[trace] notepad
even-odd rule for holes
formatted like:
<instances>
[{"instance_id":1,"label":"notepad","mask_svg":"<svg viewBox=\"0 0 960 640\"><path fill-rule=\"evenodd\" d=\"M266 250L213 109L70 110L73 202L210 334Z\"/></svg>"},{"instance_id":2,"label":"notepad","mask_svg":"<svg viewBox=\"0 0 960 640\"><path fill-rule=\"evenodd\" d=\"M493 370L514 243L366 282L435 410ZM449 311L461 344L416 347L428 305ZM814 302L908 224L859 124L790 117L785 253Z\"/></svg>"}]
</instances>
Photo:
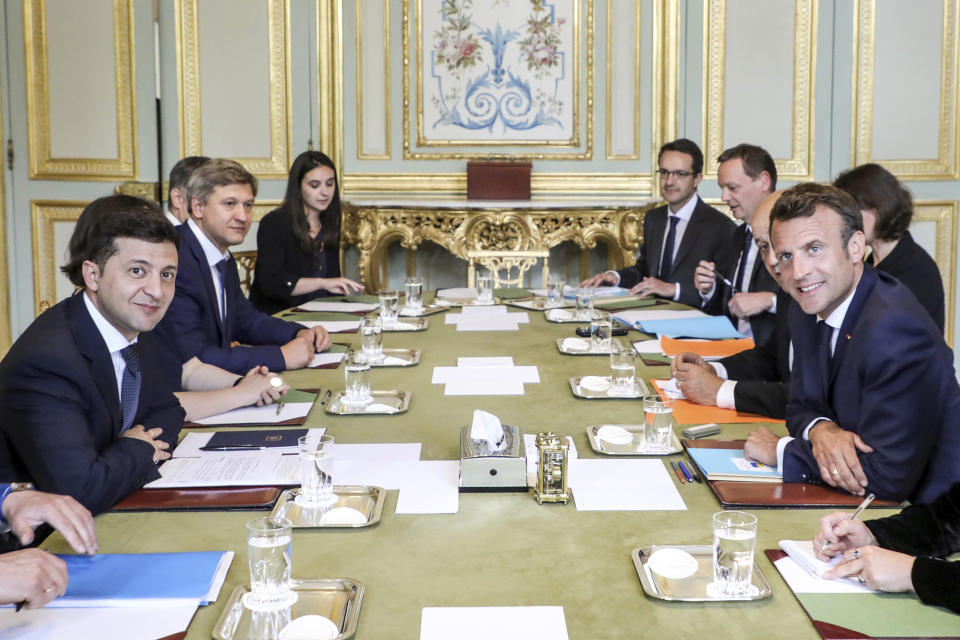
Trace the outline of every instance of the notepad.
<instances>
[{"instance_id":1,"label":"notepad","mask_svg":"<svg viewBox=\"0 0 960 640\"><path fill-rule=\"evenodd\" d=\"M709 480L769 482L777 483L782 482L782 476L775 467L771 467L762 463L745 458L743 449L688 448L688 453L693 460Z\"/></svg>"},{"instance_id":2,"label":"notepad","mask_svg":"<svg viewBox=\"0 0 960 640\"><path fill-rule=\"evenodd\" d=\"M379 304L375 303L356 302L309 301L297 307L307 312L344 312L349 313L368 312L379 308Z\"/></svg>"}]
</instances>

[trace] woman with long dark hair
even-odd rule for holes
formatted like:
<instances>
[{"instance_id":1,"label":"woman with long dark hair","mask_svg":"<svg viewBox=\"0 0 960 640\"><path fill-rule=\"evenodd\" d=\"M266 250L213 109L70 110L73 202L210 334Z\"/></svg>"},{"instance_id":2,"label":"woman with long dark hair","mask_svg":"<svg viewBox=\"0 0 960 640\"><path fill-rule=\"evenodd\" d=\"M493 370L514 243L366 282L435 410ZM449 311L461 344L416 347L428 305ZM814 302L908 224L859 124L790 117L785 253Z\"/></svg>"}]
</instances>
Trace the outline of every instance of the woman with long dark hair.
<instances>
[{"instance_id":1,"label":"woman with long dark hair","mask_svg":"<svg viewBox=\"0 0 960 640\"><path fill-rule=\"evenodd\" d=\"M363 285L341 276L339 261L341 214L340 198L335 166L329 157L318 151L306 151L297 157L290 170L284 201L280 207L264 216L259 225L257 236L258 255L249 298L256 308L268 313L299 305L314 298L333 294L338 295L363 290Z\"/></svg>"}]
</instances>

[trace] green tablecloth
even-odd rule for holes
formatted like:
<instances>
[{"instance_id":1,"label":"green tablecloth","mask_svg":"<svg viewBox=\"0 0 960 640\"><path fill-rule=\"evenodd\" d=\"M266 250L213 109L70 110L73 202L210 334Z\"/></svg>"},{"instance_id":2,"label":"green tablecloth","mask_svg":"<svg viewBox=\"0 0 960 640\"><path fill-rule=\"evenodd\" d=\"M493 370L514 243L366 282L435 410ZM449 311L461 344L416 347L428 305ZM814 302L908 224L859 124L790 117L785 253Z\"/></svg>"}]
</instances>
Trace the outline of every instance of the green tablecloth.
<instances>
[{"instance_id":1,"label":"green tablecloth","mask_svg":"<svg viewBox=\"0 0 960 640\"><path fill-rule=\"evenodd\" d=\"M422 607L429 606L563 605L571 639L753 637L811 639L819 636L761 549L776 547L778 539L811 537L823 511L759 510L758 562L773 590L773 597L759 602L710 604L671 603L645 598L630 557L632 548L653 544L706 544L711 539L711 515L720 508L705 484L678 486L687 511L578 512L574 504L539 506L530 494L461 494L457 515L395 515L397 491L389 491L380 525L364 530L295 531L293 546L293 576L302 578L345 577L367 584L356 637L365 640L418 639ZM422 442L422 459L455 459L458 455L458 429L470 421L474 409L483 408L530 434L548 430L573 436L580 457L597 457L589 447L584 428L601 422L638 423L643 419L640 401L618 400L589 401L573 398L568 381L572 375L608 374L608 359L600 356L566 356L557 352L556 338L571 336L576 325L547 323L540 312L529 312L530 321L515 332L458 332L439 315L431 317L428 332L383 334L384 347L421 348L423 357L418 367L374 369L371 376L374 389L405 389L413 393L408 413L385 417L332 417L315 405L306 426L324 426L342 443ZM186 637L207 639L233 587L248 581L245 524L256 512L104 514L96 518L101 553L233 549L236 556L218 601L199 610ZM538 365L541 383L527 385L524 396L445 397L442 386L430 384L434 366L455 366L458 356L511 355L517 365ZM343 390L343 367L334 370L305 370L286 374L292 387ZM719 438L746 437L751 425L723 425ZM68 549L57 533L46 545L59 552ZM871 510L869 518L891 512Z\"/></svg>"}]
</instances>

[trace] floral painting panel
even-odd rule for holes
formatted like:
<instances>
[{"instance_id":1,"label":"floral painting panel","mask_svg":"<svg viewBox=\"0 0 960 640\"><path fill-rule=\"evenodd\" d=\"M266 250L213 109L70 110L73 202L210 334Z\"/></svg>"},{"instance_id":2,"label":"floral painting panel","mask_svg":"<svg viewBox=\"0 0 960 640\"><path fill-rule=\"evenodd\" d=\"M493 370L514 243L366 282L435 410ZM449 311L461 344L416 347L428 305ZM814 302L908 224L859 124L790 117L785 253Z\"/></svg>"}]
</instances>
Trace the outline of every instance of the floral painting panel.
<instances>
[{"instance_id":1,"label":"floral painting panel","mask_svg":"<svg viewBox=\"0 0 960 640\"><path fill-rule=\"evenodd\" d=\"M570 142L574 137L574 83L576 66L574 32L576 0L421 0L422 38L420 45L423 94L421 139L428 145L454 142Z\"/></svg>"}]
</instances>

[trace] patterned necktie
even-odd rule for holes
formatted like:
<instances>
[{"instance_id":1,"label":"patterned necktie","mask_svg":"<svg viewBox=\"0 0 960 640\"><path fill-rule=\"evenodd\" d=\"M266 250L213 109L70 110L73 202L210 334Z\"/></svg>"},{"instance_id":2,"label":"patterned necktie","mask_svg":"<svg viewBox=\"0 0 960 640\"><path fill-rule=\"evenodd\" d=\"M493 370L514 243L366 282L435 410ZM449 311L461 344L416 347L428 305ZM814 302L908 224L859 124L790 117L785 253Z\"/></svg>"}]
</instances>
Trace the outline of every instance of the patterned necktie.
<instances>
[{"instance_id":1,"label":"patterned necktie","mask_svg":"<svg viewBox=\"0 0 960 640\"><path fill-rule=\"evenodd\" d=\"M753 237L751 229L747 226L744 246L743 246L735 284L736 291L740 292L744 290L743 285L748 260L750 251L753 244Z\"/></svg>"},{"instance_id":2,"label":"patterned necktie","mask_svg":"<svg viewBox=\"0 0 960 640\"><path fill-rule=\"evenodd\" d=\"M672 267L677 224L680 220L678 216L669 216L670 225L664 246L660 269L658 277L663 280L669 277Z\"/></svg>"},{"instance_id":3,"label":"patterned necktie","mask_svg":"<svg viewBox=\"0 0 960 640\"><path fill-rule=\"evenodd\" d=\"M215 265L219 275L220 285L220 317L222 324L225 320L226 310L226 302L225 289L224 285L227 266L227 260L223 259Z\"/></svg>"},{"instance_id":4,"label":"patterned necktie","mask_svg":"<svg viewBox=\"0 0 960 640\"><path fill-rule=\"evenodd\" d=\"M131 344L120 352L126 364L122 377L121 390L121 404L122 426L121 431L125 431L132 427L138 406L141 383L141 372L140 359L135 344Z\"/></svg>"}]
</instances>

